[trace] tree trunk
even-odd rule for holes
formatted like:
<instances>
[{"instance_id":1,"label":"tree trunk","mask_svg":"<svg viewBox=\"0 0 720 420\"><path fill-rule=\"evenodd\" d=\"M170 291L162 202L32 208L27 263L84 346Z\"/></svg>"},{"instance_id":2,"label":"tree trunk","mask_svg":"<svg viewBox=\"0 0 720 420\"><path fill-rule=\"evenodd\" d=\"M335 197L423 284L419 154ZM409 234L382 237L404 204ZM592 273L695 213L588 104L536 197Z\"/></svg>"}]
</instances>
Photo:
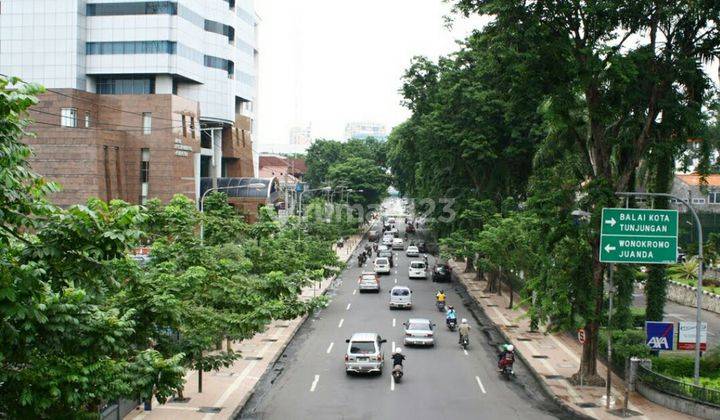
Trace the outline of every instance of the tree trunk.
<instances>
[{"instance_id":1,"label":"tree trunk","mask_svg":"<svg viewBox=\"0 0 720 420\"><path fill-rule=\"evenodd\" d=\"M575 383L581 383L592 386L604 386L605 381L597 372L597 362L599 335L599 326L598 317L602 316L603 296L604 264L599 261L599 237L595 237L592 241L591 245L593 256L592 278L594 294L593 301L589 303L592 307L590 313L594 315L594 319L589 319L584 327L585 333L585 339L579 371L572 378Z\"/></svg>"},{"instance_id":2,"label":"tree trunk","mask_svg":"<svg viewBox=\"0 0 720 420\"><path fill-rule=\"evenodd\" d=\"M466 273L473 272L474 270L472 258L468 257L466 259L466 265L464 271Z\"/></svg>"},{"instance_id":3,"label":"tree trunk","mask_svg":"<svg viewBox=\"0 0 720 420\"><path fill-rule=\"evenodd\" d=\"M662 321L666 299L667 283L665 265L652 265L649 270L645 288L646 302L646 320L655 321ZM674 168L674 160L671 151L661 148L658 155L655 170L652 188L652 192L664 193L669 190ZM654 207L658 209L668 209L668 200L664 197L656 197L654 200Z\"/></svg>"},{"instance_id":4,"label":"tree trunk","mask_svg":"<svg viewBox=\"0 0 720 420\"><path fill-rule=\"evenodd\" d=\"M228 335L226 338L226 350L228 353L232 352L232 341L230 337Z\"/></svg>"},{"instance_id":5,"label":"tree trunk","mask_svg":"<svg viewBox=\"0 0 720 420\"><path fill-rule=\"evenodd\" d=\"M510 292L510 297L508 309L512 309L514 302L514 284L512 278L508 277L505 277L508 279L508 283Z\"/></svg>"},{"instance_id":6,"label":"tree trunk","mask_svg":"<svg viewBox=\"0 0 720 420\"><path fill-rule=\"evenodd\" d=\"M496 292L497 284L497 271L495 270L490 270L485 273L487 279L487 283L486 287L484 291L486 293L494 293Z\"/></svg>"}]
</instances>

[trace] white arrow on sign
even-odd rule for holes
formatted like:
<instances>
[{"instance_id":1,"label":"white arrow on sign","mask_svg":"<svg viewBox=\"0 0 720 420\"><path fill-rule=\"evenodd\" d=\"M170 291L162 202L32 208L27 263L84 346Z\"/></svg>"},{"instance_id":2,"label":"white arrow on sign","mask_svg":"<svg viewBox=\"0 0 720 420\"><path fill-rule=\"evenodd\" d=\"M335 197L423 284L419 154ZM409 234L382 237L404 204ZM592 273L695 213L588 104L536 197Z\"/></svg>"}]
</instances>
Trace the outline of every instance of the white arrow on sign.
<instances>
[{"instance_id":1,"label":"white arrow on sign","mask_svg":"<svg viewBox=\"0 0 720 420\"><path fill-rule=\"evenodd\" d=\"M605 248L606 252L610 253L611 252L615 250L616 250L616 248L611 246L608 243Z\"/></svg>"},{"instance_id":2,"label":"white arrow on sign","mask_svg":"<svg viewBox=\"0 0 720 420\"><path fill-rule=\"evenodd\" d=\"M607 220L603 223L608 224L612 227L614 227L617 222L614 218L614 217L609 220Z\"/></svg>"}]
</instances>

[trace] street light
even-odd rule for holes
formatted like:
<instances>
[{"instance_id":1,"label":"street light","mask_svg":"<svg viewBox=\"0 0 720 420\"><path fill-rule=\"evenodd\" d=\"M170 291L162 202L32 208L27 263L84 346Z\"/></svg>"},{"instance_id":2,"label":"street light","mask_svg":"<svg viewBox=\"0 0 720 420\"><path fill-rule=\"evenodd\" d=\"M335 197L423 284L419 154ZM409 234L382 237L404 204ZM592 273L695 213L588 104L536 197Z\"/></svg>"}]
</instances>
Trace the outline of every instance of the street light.
<instances>
[{"instance_id":1,"label":"street light","mask_svg":"<svg viewBox=\"0 0 720 420\"><path fill-rule=\"evenodd\" d=\"M250 188L259 189L267 187L264 183L250 183L252 184L234 186L212 187L205 191L202 195L199 203L199 207L200 213L204 213L204 201L209 192L236 189ZM204 221L201 217L200 224L200 239L201 247L204 243Z\"/></svg>"},{"instance_id":2,"label":"street light","mask_svg":"<svg viewBox=\"0 0 720 420\"><path fill-rule=\"evenodd\" d=\"M319 188L308 190L303 190L300 194L298 201L298 214L302 216L302 200L303 194L307 192L320 191L328 192L331 191L331 187L321 187L323 188Z\"/></svg>"}]
</instances>

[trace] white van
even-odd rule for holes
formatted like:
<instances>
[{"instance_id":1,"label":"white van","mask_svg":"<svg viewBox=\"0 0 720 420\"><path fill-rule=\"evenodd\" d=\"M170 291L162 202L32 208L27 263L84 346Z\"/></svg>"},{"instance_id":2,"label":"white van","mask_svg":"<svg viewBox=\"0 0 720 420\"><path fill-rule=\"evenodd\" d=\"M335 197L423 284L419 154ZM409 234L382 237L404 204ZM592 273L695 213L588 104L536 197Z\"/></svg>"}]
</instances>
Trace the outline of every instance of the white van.
<instances>
[{"instance_id":1,"label":"white van","mask_svg":"<svg viewBox=\"0 0 720 420\"><path fill-rule=\"evenodd\" d=\"M392 244L392 249L395 250L404 250L404 243L403 239L399 238L394 238Z\"/></svg>"},{"instance_id":2,"label":"white van","mask_svg":"<svg viewBox=\"0 0 720 420\"><path fill-rule=\"evenodd\" d=\"M378 274L390 274L391 270L388 258L383 257L379 257L375 259L374 264L374 272Z\"/></svg>"},{"instance_id":3,"label":"white van","mask_svg":"<svg viewBox=\"0 0 720 420\"><path fill-rule=\"evenodd\" d=\"M410 309L412 305L412 291L408 287L404 286L394 286L390 292L389 306L391 309L396 308L405 308Z\"/></svg>"},{"instance_id":4,"label":"white van","mask_svg":"<svg viewBox=\"0 0 720 420\"><path fill-rule=\"evenodd\" d=\"M411 261L409 267L409 278L419 278L426 279L426 265L424 261Z\"/></svg>"}]
</instances>

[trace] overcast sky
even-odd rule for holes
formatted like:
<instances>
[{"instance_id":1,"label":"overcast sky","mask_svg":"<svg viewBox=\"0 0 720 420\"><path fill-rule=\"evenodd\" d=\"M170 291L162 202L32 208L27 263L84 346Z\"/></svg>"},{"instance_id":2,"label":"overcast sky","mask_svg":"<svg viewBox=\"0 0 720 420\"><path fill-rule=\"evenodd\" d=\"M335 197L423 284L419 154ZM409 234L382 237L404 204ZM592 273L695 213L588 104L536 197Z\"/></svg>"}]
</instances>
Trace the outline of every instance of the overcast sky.
<instances>
[{"instance_id":1,"label":"overcast sky","mask_svg":"<svg viewBox=\"0 0 720 420\"><path fill-rule=\"evenodd\" d=\"M256 10L260 17L259 40L260 61L258 115L260 145L288 143L290 127L311 123L313 138L343 138L346 123L351 121L368 120L385 124L388 129L404 120L409 114L400 104L400 78L413 56L423 55L435 58L456 49L455 40L463 38L481 24L479 18L469 20L456 16L452 31L445 27L443 17L449 14L449 6L440 0L255 0Z\"/></svg>"}]
</instances>

